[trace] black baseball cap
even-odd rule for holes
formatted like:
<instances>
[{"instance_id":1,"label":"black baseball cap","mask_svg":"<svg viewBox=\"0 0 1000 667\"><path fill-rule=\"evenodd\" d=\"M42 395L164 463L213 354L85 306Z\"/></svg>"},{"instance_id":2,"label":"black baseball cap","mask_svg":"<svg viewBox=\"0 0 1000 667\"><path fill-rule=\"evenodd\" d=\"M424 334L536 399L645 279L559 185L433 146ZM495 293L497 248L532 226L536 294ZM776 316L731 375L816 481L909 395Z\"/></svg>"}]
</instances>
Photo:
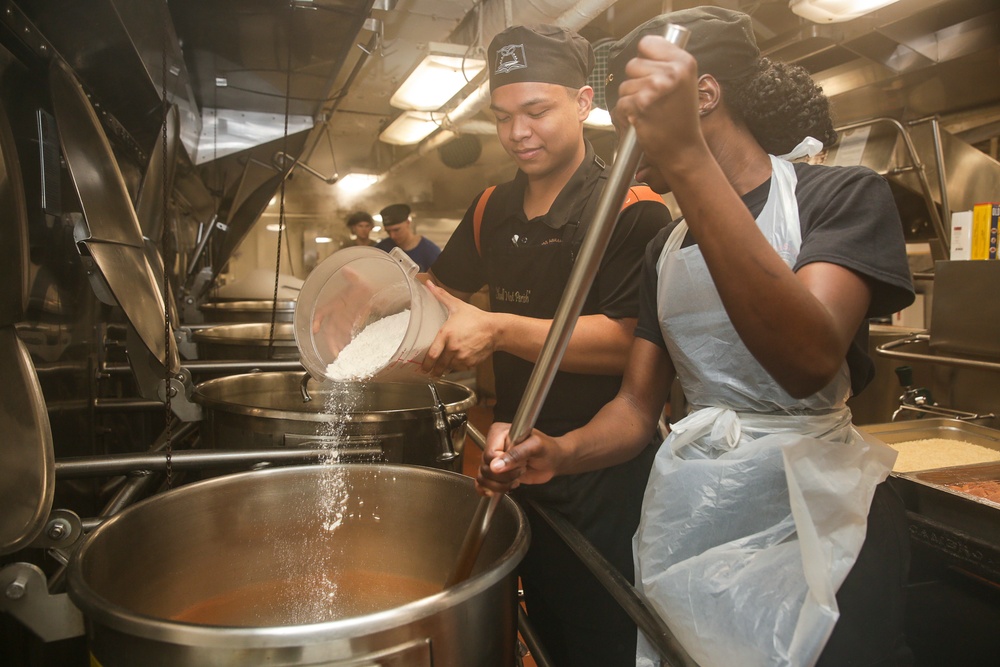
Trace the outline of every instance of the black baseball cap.
<instances>
[{"instance_id":1,"label":"black baseball cap","mask_svg":"<svg viewBox=\"0 0 1000 667\"><path fill-rule=\"evenodd\" d=\"M759 67L760 53L756 41L750 16L744 13L719 7L706 6L672 12L658 16L640 25L612 46L609 51L608 72L605 83L605 94L609 110L617 103L619 86L626 77L625 72L626 64L637 55L638 43L642 37L652 34L663 35L668 24L685 26L691 32L685 49L693 55L698 63L699 75L710 74L719 81L735 80L755 72Z\"/></svg>"},{"instance_id":2,"label":"black baseball cap","mask_svg":"<svg viewBox=\"0 0 1000 667\"><path fill-rule=\"evenodd\" d=\"M491 92L504 85L522 82L540 82L579 88L585 85L596 60L591 44L576 32L556 26L543 24L532 26L512 26L497 34L491 42L488 51Z\"/></svg>"},{"instance_id":3,"label":"black baseball cap","mask_svg":"<svg viewBox=\"0 0 1000 667\"><path fill-rule=\"evenodd\" d=\"M383 228L405 222L410 216L411 210L408 205L400 203L387 206L380 211L382 219L382 224Z\"/></svg>"}]
</instances>

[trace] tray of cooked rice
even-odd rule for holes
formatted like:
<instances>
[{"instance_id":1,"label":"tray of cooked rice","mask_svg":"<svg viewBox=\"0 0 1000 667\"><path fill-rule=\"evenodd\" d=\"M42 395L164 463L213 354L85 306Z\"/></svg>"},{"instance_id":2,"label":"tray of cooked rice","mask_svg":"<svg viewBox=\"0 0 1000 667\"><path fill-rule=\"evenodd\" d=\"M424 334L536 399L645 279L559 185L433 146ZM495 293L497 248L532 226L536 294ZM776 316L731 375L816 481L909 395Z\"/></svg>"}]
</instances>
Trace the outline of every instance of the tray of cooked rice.
<instances>
[{"instance_id":1,"label":"tray of cooked rice","mask_svg":"<svg viewBox=\"0 0 1000 667\"><path fill-rule=\"evenodd\" d=\"M886 442L900 453L889 481L902 498L911 518L910 532L913 538L949 555L962 566L994 581L1000 581L1000 430L948 419L928 419L894 423L866 425L858 428Z\"/></svg>"},{"instance_id":2,"label":"tray of cooked rice","mask_svg":"<svg viewBox=\"0 0 1000 667\"><path fill-rule=\"evenodd\" d=\"M990 463L1000 463L1000 431L975 424L949 419L924 419L892 423L863 425L860 429L879 438L899 453L893 473L908 473Z\"/></svg>"}]
</instances>

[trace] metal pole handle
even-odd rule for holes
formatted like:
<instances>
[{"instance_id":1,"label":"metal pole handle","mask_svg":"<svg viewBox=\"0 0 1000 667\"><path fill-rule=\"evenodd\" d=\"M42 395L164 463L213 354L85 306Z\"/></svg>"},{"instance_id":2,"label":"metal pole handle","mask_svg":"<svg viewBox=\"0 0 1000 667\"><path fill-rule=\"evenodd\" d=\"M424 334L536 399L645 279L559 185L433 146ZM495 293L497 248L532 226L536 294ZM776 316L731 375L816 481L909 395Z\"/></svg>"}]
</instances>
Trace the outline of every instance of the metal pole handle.
<instances>
[{"instance_id":1,"label":"metal pole handle","mask_svg":"<svg viewBox=\"0 0 1000 667\"><path fill-rule=\"evenodd\" d=\"M614 225L641 156L635 129L629 125L623 136L606 185L602 192L591 224L582 244L579 256L573 267L564 292L512 423L508 439L517 445L530 435L567 347L576 321L579 316L595 275L614 229ZM502 493L480 499L472 524L462 544L456 566L446 582L446 587L459 583L470 575ZM665 39L684 49L690 32L682 26L670 24L666 27Z\"/></svg>"}]
</instances>

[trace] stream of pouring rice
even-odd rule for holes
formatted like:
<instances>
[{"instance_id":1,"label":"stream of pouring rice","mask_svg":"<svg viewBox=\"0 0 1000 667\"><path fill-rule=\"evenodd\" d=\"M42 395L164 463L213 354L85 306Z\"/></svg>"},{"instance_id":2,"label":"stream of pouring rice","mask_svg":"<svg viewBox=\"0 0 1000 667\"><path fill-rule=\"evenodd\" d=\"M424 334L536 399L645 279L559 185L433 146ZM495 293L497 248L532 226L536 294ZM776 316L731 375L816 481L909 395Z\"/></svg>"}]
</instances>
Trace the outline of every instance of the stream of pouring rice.
<instances>
[{"instance_id":1,"label":"stream of pouring rice","mask_svg":"<svg viewBox=\"0 0 1000 667\"><path fill-rule=\"evenodd\" d=\"M270 561L278 564L272 579L205 600L175 616L175 620L212 625L247 626L297 625L335 620L389 609L440 592L441 585L381 571L370 571L355 567L337 568L337 562L344 560L345 541L336 539L335 532L350 520L379 521L378 507L366 507L364 498L357 497L352 509L352 491L346 470L338 464L341 451L337 446L346 442L347 427L366 389L365 382L386 364L402 342L410 316L407 310L371 323L357 334L328 368L327 375L332 382L324 383L324 418L316 435L327 451L319 480L319 501L315 508L303 507L302 512L319 512L318 530L307 536L303 546L290 546L279 538L267 541L276 552Z\"/></svg>"}]
</instances>

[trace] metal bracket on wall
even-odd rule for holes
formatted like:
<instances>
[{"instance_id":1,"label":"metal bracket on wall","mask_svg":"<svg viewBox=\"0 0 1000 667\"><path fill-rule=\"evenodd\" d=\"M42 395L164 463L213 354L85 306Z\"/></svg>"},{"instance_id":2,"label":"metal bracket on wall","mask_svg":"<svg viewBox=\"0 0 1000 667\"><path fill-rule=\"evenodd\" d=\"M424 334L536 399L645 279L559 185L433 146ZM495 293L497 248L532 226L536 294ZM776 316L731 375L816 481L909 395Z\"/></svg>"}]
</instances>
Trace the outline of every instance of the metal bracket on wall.
<instances>
[{"instance_id":1,"label":"metal bracket on wall","mask_svg":"<svg viewBox=\"0 0 1000 667\"><path fill-rule=\"evenodd\" d=\"M903 140L913 168L918 178L924 201L929 213L936 234L943 248L944 256L948 256L951 242L950 229L946 227L932 195L925 167L920 161L912 139L906 127L894 118L881 117L837 127L835 130L839 133L880 123L888 123L895 128ZM936 150L935 159L940 160L938 128L935 120L934 128L936 140ZM939 164L937 172L943 179L944 170L943 165ZM942 192L947 192L942 179L941 185ZM946 197L943 204L947 205Z\"/></svg>"},{"instance_id":2,"label":"metal bracket on wall","mask_svg":"<svg viewBox=\"0 0 1000 667\"><path fill-rule=\"evenodd\" d=\"M45 575L37 566L26 563L13 563L0 570L0 611L9 613L45 642L52 642L80 636L84 634L84 622L82 613L70 600L66 593L50 595Z\"/></svg>"},{"instance_id":3,"label":"metal bracket on wall","mask_svg":"<svg viewBox=\"0 0 1000 667\"><path fill-rule=\"evenodd\" d=\"M1000 372L1000 363L988 361L951 356L927 354L914 352L903 352L896 349L907 346L930 341L930 336L926 334L918 334L914 336L889 342L875 348L878 354L886 357L905 360L921 361L944 365Z\"/></svg>"}]
</instances>

